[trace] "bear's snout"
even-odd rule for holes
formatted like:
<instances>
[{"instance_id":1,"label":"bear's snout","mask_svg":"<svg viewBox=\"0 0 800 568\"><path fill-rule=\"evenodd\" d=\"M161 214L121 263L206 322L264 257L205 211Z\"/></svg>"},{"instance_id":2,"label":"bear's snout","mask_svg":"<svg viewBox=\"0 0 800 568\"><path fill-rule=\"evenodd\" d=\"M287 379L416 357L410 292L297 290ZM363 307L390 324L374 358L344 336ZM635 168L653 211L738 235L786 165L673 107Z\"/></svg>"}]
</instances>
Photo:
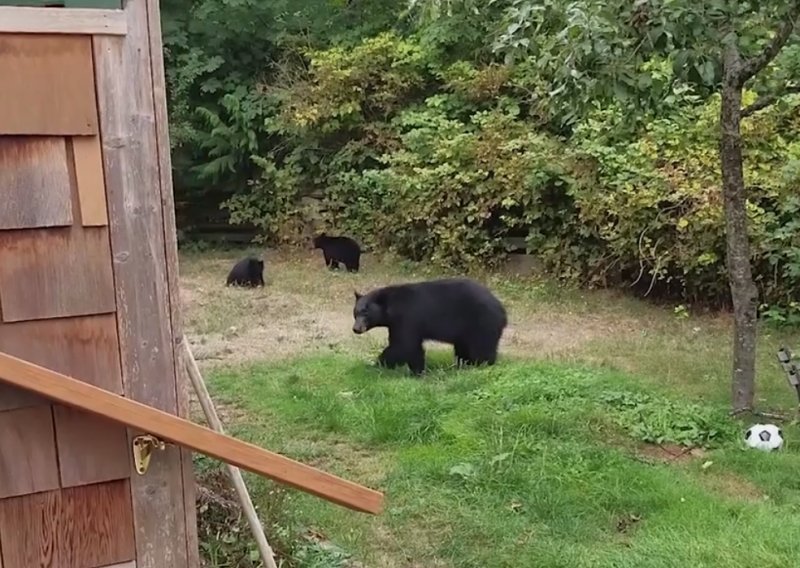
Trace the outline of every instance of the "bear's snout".
<instances>
[{"instance_id":1,"label":"bear's snout","mask_svg":"<svg viewBox=\"0 0 800 568\"><path fill-rule=\"evenodd\" d=\"M367 329L367 327L365 323L361 320L356 320L354 324L352 329L354 333L359 334L360 334L364 333Z\"/></svg>"}]
</instances>

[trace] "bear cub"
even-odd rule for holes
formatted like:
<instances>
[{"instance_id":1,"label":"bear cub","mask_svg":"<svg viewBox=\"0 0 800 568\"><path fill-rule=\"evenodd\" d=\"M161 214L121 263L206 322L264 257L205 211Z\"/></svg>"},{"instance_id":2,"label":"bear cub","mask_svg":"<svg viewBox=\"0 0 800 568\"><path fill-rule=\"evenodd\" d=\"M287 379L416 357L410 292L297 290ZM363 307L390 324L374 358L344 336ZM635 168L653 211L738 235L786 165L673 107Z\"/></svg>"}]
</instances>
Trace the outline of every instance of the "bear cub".
<instances>
[{"instance_id":1,"label":"bear cub","mask_svg":"<svg viewBox=\"0 0 800 568\"><path fill-rule=\"evenodd\" d=\"M496 361L499 342L508 322L505 307L489 289L476 281L466 278L447 278L431 281L388 286L362 294L355 292L353 333L362 334L376 327L387 327L389 332L389 343L378 358L378 364L390 368L407 365L414 376L421 374L425 368L424 340L432 340L453 345L457 364L462 365L493 365Z\"/></svg>"},{"instance_id":2,"label":"bear cub","mask_svg":"<svg viewBox=\"0 0 800 568\"><path fill-rule=\"evenodd\" d=\"M359 244L354 240L348 237L340 236L328 236L324 233L313 238L313 249L322 249L323 254L326 266L331 269L339 268L340 263L344 265L349 272L358 272L360 267L360 260L361 250Z\"/></svg>"},{"instance_id":3,"label":"bear cub","mask_svg":"<svg viewBox=\"0 0 800 568\"><path fill-rule=\"evenodd\" d=\"M264 286L264 280L263 276L264 266L264 261L253 257L247 257L237 262L231 270L227 278L226 285L229 286L233 285L236 286L251 287Z\"/></svg>"}]
</instances>

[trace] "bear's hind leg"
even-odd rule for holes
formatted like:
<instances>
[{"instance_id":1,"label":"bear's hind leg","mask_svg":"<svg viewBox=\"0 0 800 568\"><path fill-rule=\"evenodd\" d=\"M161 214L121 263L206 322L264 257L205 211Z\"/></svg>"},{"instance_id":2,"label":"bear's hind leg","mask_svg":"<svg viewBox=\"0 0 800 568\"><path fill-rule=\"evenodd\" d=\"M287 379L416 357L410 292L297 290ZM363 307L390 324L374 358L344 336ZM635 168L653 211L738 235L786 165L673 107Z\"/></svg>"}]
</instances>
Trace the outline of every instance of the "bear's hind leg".
<instances>
[{"instance_id":1,"label":"bear's hind leg","mask_svg":"<svg viewBox=\"0 0 800 568\"><path fill-rule=\"evenodd\" d=\"M454 349L456 364L459 367L470 365L471 363L470 353L465 344L460 342L454 343Z\"/></svg>"},{"instance_id":2,"label":"bear's hind leg","mask_svg":"<svg viewBox=\"0 0 800 568\"><path fill-rule=\"evenodd\" d=\"M473 365L492 365L496 364L499 341L499 335L494 335L482 338L474 342L470 347L470 360Z\"/></svg>"},{"instance_id":3,"label":"bear's hind leg","mask_svg":"<svg viewBox=\"0 0 800 568\"><path fill-rule=\"evenodd\" d=\"M397 353L395 348L389 345L382 351L378 357L378 365L389 369L393 369L401 365L406 363Z\"/></svg>"},{"instance_id":4,"label":"bear's hind leg","mask_svg":"<svg viewBox=\"0 0 800 568\"><path fill-rule=\"evenodd\" d=\"M416 376L421 375L425 370L425 353L422 344L419 343L409 348L406 358L411 373Z\"/></svg>"}]
</instances>

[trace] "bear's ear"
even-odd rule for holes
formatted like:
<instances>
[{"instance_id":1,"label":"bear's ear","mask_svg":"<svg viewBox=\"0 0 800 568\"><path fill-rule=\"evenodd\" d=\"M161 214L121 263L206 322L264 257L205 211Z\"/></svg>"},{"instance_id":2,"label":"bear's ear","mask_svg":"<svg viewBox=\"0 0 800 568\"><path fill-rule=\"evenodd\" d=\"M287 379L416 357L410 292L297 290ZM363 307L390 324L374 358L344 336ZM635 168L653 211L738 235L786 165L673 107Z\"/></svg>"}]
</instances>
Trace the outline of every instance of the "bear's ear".
<instances>
[{"instance_id":1,"label":"bear's ear","mask_svg":"<svg viewBox=\"0 0 800 568\"><path fill-rule=\"evenodd\" d=\"M354 292L355 300L358 301L363 295L358 292L359 291L354 290Z\"/></svg>"}]
</instances>

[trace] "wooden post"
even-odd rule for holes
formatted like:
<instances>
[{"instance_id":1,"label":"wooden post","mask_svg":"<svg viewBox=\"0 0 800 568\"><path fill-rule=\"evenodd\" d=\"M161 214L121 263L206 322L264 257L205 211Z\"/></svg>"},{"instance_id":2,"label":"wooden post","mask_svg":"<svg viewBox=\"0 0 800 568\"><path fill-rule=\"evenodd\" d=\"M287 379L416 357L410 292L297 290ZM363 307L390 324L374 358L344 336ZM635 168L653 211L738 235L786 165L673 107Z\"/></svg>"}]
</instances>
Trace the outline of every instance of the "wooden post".
<instances>
[{"instance_id":1,"label":"wooden post","mask_svg":"<svg viewBox=\"0 0 800 568\"><path fill-rule=\"evenodd\" d=\"M178 416L189 418L189 381L186 375L187 369L180 354L184 337L180 306L179 265L170 147L164 62L159 0L146 0L148 33L150 54L150 72L152 81L156 144L160 185L161 208L163 221L165 251L167 264L167 285L171 324L174 341L173 361L175 366L177 407ZM184 493L184 507L186 519L188 565L192 567L199 566L199 545L197 531L196 501L192 452L182 448L180 451Z\"/></svg>"},{"instance_id":2,"label":"wooden post","mask_svg":"<svg viewBox=\"0 0 800 568\"><path fill-rule=\"evenodd\" d=\"M145 0L130 0L124 8L127 25L127 36L93 36L94 58L111 238L117 306L117 315L125 397L174 415L178 413L174 354L161 191L147 15ZM181 448L169 447L150 468L146 476L134 476L131 481L136 529L137 568L193 568L187 556L187 521ZM128 435L131 439L143 431L132 430Z\"/></svg>"}]
</instances>

